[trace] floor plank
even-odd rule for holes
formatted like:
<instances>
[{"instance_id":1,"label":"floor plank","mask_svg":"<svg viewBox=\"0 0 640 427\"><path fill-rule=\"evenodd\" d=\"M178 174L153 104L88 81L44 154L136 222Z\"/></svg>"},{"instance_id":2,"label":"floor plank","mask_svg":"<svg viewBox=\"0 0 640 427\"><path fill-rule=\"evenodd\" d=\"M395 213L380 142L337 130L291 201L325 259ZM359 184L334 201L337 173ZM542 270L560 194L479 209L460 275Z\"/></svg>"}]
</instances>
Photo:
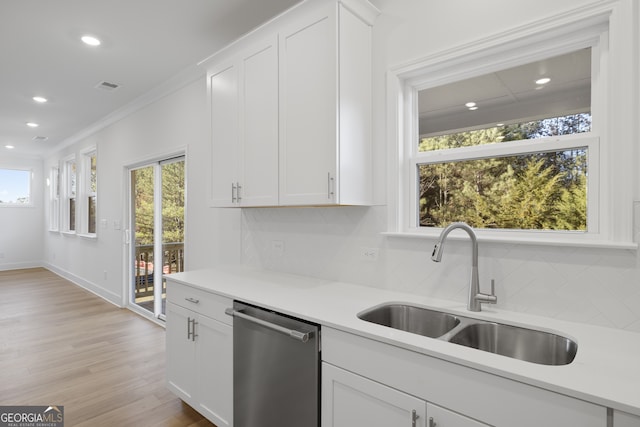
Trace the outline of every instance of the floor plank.
<instances>
[{"instance_id":1,"label":"floor plank","mask_svg":"<svg viewBox=\"0 0 640 427\"><path fill-rule=\"evenodd\" d=\"M0 271L0 405L64 405L65 426L92 427L129 426L216 427L168 391L165 385L165 334L163 328L126 309L120 309L45 269Z\"/></svg>"}]
</instances>

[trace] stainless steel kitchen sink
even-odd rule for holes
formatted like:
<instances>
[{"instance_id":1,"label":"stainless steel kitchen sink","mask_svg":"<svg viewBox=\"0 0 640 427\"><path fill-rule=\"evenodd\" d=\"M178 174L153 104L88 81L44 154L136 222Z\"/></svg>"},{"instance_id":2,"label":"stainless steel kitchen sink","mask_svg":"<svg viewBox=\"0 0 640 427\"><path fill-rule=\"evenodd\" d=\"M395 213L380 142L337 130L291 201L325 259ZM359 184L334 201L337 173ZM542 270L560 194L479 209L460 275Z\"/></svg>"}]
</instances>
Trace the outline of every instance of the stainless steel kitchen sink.
<instances>
[{"instance_id":1,"label":"stainless steel kitchen sink","mask_svg":"<svg viewBox=\"0 0 640 427\"><path fill-rule=\"evenodd\" d=\"M468 325L451 337L449 342L525 361L546 365L566 365L571 363L577 354L577 344L570 339L556 334L498 323L483 322Z\"/></svg>"},{"instance_id":2,"label":"stainless steel kitchen sink","mask_svg":"<svg viewBox=\"0 0 640 427\"><path fill-rule=\"evenodd\" d=\"M366 310L356 315L362 320L388 327L496 354L542 365L566 365L571 363L576 356L578 347L576 342L559 334L461 316L403 303L389 303Z\"/></svg>"},{"instance_id":3,"label":"stainless steel kitchen sink","mask_svg":"<svg viewBox=\"0 0 640 427\"><path fill-rule=\"evenodd\" d=\"M458 325L461 321L455 316L450 314L419 307L403 304L389 304L373 308L359 314L359 318L366 321L428 337L437 338L444 335Z\"/></svg>"}]
</instances>

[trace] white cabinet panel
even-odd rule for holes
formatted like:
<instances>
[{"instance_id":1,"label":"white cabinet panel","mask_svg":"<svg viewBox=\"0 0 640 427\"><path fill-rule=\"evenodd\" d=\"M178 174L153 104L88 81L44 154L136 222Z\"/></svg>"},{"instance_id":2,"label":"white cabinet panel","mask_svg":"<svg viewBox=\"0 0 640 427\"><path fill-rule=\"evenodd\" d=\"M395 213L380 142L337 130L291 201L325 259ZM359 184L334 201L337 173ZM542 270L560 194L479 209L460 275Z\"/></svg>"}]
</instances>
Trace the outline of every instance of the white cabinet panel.
<instances>
[{"instance_id":1,"label":"white cabinet panel","mask_svg":"<svg viewBox=\"0 0 640 427\"><path fill-rule=\"evenodd\" d=\"M186 402L191 402L196 389L196 373L194 369L195 363L195 342L188 338L187 329L194 315L191 311L171 303L168 303L166 307L166 357L167 361L166 374L166 378L169 389Z\"/></svg>"},{"instance_id":2,"label":"white cabinet panel","mask_svg":"<svg viewBox=\"0 0 640 427\"><path fill-rule=\"evenodd\" d=\"M211 205L217 207L260 206L278 205L278 50L276 37L272 37L249 47L209 70L209 94L211 121L212 170L211 175Z\"/></svg>"},{"instance_id":3,"label":"white cabinet panel","mask_svg":"<svg viewBox=\"0 0 640 427\"><path fill-rule=\"evenodd\" d=\"M234 64L225 64L210 72L208 80L211 124L211 133L212 163L210 180L211 184L211 206L224 207L233 206L236 198L237 166L239 159L238 116L239 101L238 90L238 66Z\"/></svg>"},{"instance_id":4,"label":"white cabinet panel","mask_svg":"<svg viewBox=\"0 0 640 427\"><path fill-rule=\"evenodd\" d=\"M427 402L427 427L487 427L488 425L449 410Z\"/></svg>"},{"instance_id":5,"label":"white cabinet panel","mask_svg":"<svg viewBox=\"0 0 640 427\"><path fill-rule=\"evenodd\" d=\"M233 425L233 327L227 323L231 317L224 315L224 309L232 306L232 300L167 280L166 341L166 379L168 388L179 397L219 427L229 427Z\"/></svg>"},{"instance_id":6,"label":"white cabinet panel","mask_svg":"<svg viewBox=\"0 0 640 427\"><path fill-rule=\"evenodd\" d=\"M273 206L278 205L278 52L276 37L269 41L259 45L242 55L240 68L241 78L240 96L241 94L240 139L241 154L239 168L239 202L241 206Z\"/></svg>"},{"instance_id":7,"label":"white cabinet panel","mask_svg":"<svg viewBox=\"0 0 640 427\"><path fill-rule=\"evenodd\" d=\"M337 130L337 93L336 18L328 15L320 15L303 22L296 23L283 30L280 35L280 93L281 105L280 184L282 204L328 204L334 202L335 191L331 180L336 178Z\"/></svg>"},{"instance_id":8,"label":"white cabinet panel","mask_svg":"<svg viewBox=\"0 0 640 427\"><path fill-rule=\"evenodd\" d=\"M634 415L619 411L614 411L613 418L613 427L640 427L640 417Z\"/></svg>"},{"instance_id":9,"label":"white cabinet panel","mask_svg":"<svg viewBox=\"0 0 640 427\"><path fill-rule=\"evenodd\" d=\"M198 348L196 361L198 382L198 410L219 427L231 426L233 415L233 394L231 385L233 384L233 332L232 327L204 316L200 316L195 327L196 339Z\"/></svg>"},{"instance_id":10,"label":"white cabinet panel","mask_svg":"<svg viewBox=\"0 0 640 427\"><path fill-rule=\"evenodd\" d=\"M322 427L352 427L356 426L379 427L413 427L425 427L426 403L419 399L341 369L329 364L323 363L322 372Z\"/></svg>"}]
</instances>

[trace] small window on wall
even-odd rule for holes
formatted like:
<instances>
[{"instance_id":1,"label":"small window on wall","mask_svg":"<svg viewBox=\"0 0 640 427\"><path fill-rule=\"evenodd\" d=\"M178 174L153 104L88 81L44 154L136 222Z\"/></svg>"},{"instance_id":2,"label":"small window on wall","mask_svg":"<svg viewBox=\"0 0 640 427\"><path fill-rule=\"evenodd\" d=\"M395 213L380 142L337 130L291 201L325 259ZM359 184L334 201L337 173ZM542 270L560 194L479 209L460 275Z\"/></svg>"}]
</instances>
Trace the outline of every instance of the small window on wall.
<instances>
[{"instance_id":1,"label":"small window on wall","mask_svg":"<svg viewBox=\"0 0 640 427\"><path fill-rule=\"evenodd\" d=\"M77 179L77 173L75 156L64 161L64 191L63 214L63 231L75 233L76 229L76 213Z\"/></svg>"},{"instance_id":2,"label":"small window on wall","mask_svg":"<svg viewBox=\"0 0 640 427\"><path fill-rule=\"evenodd\" d=\"M5 207L9 206L18 207L32 206L31 193L31 178L32 174L31 170L21 169L6 169L0 168L0 207Z\"/></svg>"},{"instance_id":3,"label":"small window on wall","mask_svg":"<svg viewBox=\"0 0 640 427\"><path fill-rule=\"evenodd\" d=\"M80 210L82 215L81 224L82 233L92 236L96 234L97 202L97 157L95 149L83 153L83 164L82 181L83 195L82 193L83 206Z\"/></svg>"},{"instance_id":4,"label":"small window on wall","mask_svg":"<svg viewBox=\"0 0 640 427\"><path fill-rule=\"evenodd\" d=\"M48 180L49 192L49 231L59 231L60 196L59 168L56 166L51 168L50 176Z\"/></svg>"}]
</instances>

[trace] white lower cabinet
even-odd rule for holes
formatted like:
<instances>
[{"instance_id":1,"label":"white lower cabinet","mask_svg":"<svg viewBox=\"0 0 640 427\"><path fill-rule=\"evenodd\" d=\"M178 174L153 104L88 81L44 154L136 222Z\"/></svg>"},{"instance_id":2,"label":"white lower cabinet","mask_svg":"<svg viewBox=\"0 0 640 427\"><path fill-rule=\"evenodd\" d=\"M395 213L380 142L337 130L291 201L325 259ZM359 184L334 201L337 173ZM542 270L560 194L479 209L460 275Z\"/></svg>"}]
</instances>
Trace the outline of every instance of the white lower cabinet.
<instances>
[{"instance_id":1,"label":"white lower cabinet","mask_svg":"<svg viewBox=\"0 0 640 427\"><path fill-rule=\"evenodd\" d=\"M640 427L640 417L620 411L613 411L613 427Z\"/></svg>"},{"instance_id":2,"label":"white lower cabinet","mask_svg":"<svg viewBox=\"0 0 640 427\"><path fill-rule=\"evenodd\" d=\"M483 423L441 407L427 402L427 422L426 427L486 427L488 424Z\"/></svg>"},{"instance_id":3,"label":"white lower cabinet","mask_svg":"<svg viewBox=\"0 0 640 427\"><path fill-rule=\"evenodd\" d=\"M607 408L602 406L440 359L324 326L322 333L323 383L322 400L323 427L415 426L420 427L476 427L483 426L506 427L565 427L569 426L592 427L607 427ZM628 416L620 414L620 424L614 423L615 427L639 426ZM412 416L414 409L417 418Z\"/></svg>"},{"instance_id":4,"label":"white lower cabinet","mask_svg":"<svg viewBox=\"0 0 640 427\"><path fill-rule=\"evenodd\" d=\"M414 397L329 364L323 362L322 369L322 427L354 427L358 426L377 427L403 427L423 427L426 414L426 402Z\"/></svg>"},{"instance_id":5,"label":"white lower cabinet","mask_svg":"<svg viewBox=\"0 0 640 427\"><path fill-rule=\"evenodd\" d=\"M323 362L322 403L322 427L355 427L359 426L374 427L482 427L487 425L425 401L400 391Z\"/></svg>"},{"instance_id":6,"label":"white lower cabinet","mask_svg":"<svg viewBox=\"0 0 640 427\"><path fill-rule=\"evenodd\" d=\"M229 427L233 425L233 330L230 317L225 317L223 307L232 307L232 300L212 294L203 293L177 283L168 282L168 292L166 314L166 379L168 388L175 394L219 427Z\"/></svg>"}]
</instances>

